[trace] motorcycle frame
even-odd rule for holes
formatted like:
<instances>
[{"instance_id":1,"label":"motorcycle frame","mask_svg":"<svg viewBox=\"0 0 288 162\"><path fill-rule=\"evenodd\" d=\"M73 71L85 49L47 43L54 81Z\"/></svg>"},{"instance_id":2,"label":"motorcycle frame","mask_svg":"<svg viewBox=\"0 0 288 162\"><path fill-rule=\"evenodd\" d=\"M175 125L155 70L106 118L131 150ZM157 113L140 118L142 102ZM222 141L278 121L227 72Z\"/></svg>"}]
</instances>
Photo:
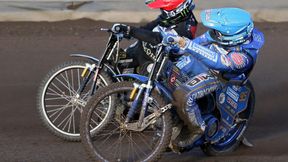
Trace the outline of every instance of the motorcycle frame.
<instances>
[{"instance_id":1,"label":"motorcycle frame","mask_svg":"<svg viewBox=\"0 0 288 162\"><path fill-rule=\"evenodd\" d=\"M92 96L95 92L97 83L97 79L100 71L104 68L106 68L108 73L109 73L113 76L121 73L117 66L112 66L109 61L112 61L117 62L119 59L119 44L123 37L123 34L119 33L118 34L114 33L109 30L106 30L111 33L106 45L106 47L100 59L98 59L89 55L81 54L72 54L69 56L74 57L78 57L90 60L95 65L92 70L91 68L89 71L88 75L85 76L83 81L80 86L78 93L82 93L91 79L91 78L94 73L93 80L90 96L91 95ZM112 55L116 48L116 56L113 61L111 58ZM120 78L116 78L116 81L121 81L122 79Z\"/></svg>"}]
</instances>

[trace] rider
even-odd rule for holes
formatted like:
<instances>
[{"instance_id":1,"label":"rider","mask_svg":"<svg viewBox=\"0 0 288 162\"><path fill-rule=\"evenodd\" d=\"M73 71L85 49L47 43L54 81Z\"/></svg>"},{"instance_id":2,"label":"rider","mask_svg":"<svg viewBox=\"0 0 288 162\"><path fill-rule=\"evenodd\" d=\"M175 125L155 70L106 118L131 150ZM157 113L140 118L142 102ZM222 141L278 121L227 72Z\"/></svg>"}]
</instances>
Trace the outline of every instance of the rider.
<instances>
[{"instance_id":1,"label":"rider","mask_svg":"<svg viewBox=\"0 0 288 162\"><path fill-rule=\"evenodd\" d=\"M176 65L180 70L189 73L194 69L193 74L189 80L177 88L173 94L175 97L177 107L179 115L188 127L188 128L195 133L188 139L184 141L179 141L178 146L184 147L190 145L202 135L205 130L205 122L201 117L201 113L197 104L195 101L200 98L222 88L224 83L228 81L234 81L233 83L240 85L246 81L256 61L259 50L264 45L264 36L259 30L255 28L252 20L250 14L243 10L235 8L225 8L221 9L214 9L206 10L201 13L201 18L203 25L211 29L201 36L192 41L186 38L182 38L176 35L167 35L163 36L163 41L170 45L176 43L180 46L180 51L189 53L190 55L184 55ZM237 104L237 98L234 102Z\"/></svg>"},{"instance_id":2,"label":"rider","mask_svg":"<svg viewBox=\"0 0 288 162\"><path fill-rule=\"evenodd\" d=\"M135 38L142 39L147 38L143 35L149 35L149 40L145 41L155 44L162 42L173 47L178 47L180 53L189 53L182 56L176 66L180 71L188 75L190 79L183 84L177 87L173 94L175 99L175 104L180 117L189 128L191 135L185 140L175 140L174 143L176 146L185 147L192 144L204 133L206 126L204 121L201 116L201 111L195 101L200 98L222 88L227 82L234 83L241 86L247 79L256 61L259 50L264 45L264 36L259 30L255 28L250 14L241 9L233 8L221 8L219 9L212 9L201 12L201 18L203 25L209 28L207 32L193 40L178 36L174 34L170 34L151 32L132 27L126 27L126 30L122 29ZM216 96L217 102L223 102L223 97ZM237 97L234 97L233 103L237 104Z\"/></svg>"},{"instance_id":3,"label":"rider","mask_svg":"<svg viewBox=\"0 0 288 162\"><path fill-rule=\"evenodd\" d=\"M197 21L192 11L193 11L195 5L192 0L146 0L146 4L149 8L156 9L161 9L161 14L156 19L145 25L140 27L140 29L145 29L151 31L158 26L166 27L170 27L176 25L175 29L180 36L186 37L190 39L194 39L197 28ZM139 40L126 49L126 51L128 58L132 58L133 62L128 65L131 67L137 67L141 65L145 64L143 68L146 70L146 66L150 63L155 59L155 54L156 48L150 43L142 41L148 39L149 42L151 42L148 35L143 35L144 38ZM127 31L127 26L123 24L114 24L114 28L117 26ZM131 30L134 32L134 29Z\"/></svg>"}]
</instances>

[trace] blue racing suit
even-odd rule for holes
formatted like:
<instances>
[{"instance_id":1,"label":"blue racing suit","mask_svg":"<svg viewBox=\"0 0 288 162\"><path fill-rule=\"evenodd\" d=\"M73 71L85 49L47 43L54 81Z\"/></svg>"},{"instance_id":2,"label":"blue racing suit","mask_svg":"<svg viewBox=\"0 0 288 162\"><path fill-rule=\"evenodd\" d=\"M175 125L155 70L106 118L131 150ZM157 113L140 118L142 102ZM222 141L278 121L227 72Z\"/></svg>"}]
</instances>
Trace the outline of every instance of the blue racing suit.
<instances>
[{"instance_id":1,"label":"blue racing suit","mask_svg":"<svg viewBox=\"0 0 288 162\"><path fill-rule=\"evenodd\" d=\"M195 101L200 98L211 93L220 88L223 84L222 79L229 81L230 80L236 80L241 82L246 80L254 65L258 56L258 52L264 43L264 36L260 31L254 28L250 39L243 43L235 46L225 46L217 45L210 36L209 32L207 32L201 36L193 40L186 39L186 46L180 49L189 54L182 55L176 65L182 73L188 75L189 80L177 87L173 94L175 99L175 104L177 107L177 111L182 120L183 120L190 130L192 129L195 133L202 133L205 129L205 123L201 117L201 113L197 104Z\"/></svg>"}]
</instances>

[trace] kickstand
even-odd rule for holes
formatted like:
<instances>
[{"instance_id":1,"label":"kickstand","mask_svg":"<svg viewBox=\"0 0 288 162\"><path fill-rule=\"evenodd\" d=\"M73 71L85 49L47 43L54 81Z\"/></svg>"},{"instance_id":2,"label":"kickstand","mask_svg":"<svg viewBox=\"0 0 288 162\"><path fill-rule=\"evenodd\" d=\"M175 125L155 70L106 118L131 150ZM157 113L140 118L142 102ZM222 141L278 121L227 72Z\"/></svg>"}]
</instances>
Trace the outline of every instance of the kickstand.
<instances>
[{"instance_id":1,"label":"kickstand","mask_svg":"<svg viewBox=\"0 0 288 162\"><path fill-rule=\"evenodd\" d=\"M248 141L246 137L245 136L241 142L244 146L251 147L251 148L255 146L249 141Z\"/></svg>"}]
</instances>

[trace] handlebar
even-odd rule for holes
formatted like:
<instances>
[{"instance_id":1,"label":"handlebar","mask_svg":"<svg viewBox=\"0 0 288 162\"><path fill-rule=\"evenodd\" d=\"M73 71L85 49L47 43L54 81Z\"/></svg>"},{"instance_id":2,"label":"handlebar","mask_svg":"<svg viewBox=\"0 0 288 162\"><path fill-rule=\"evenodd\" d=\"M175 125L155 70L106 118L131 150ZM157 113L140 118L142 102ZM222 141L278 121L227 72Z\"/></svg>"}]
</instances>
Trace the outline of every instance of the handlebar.
<instances>
[{"instance_id":1,"label":"handlebar","mask_svg":"<svg viewBox=\"0 0 288 162\"><path fill-rule=\"evenodd\" d=\"M116 26L115 31L113 31L110 29L106 28L102 28L99 30L104 31L105 31L116 34L120 34L120 29L121 28L117 27Z\"/></svg>"},{"instance_id":2,"label":"handlebar","mask_svg":"<svg viewBox=\"0 0 288 162\"><path fill-rule=\"evenodd\" d=\"M102 31L113 32L111 29L105 28L101 28L100 30Z\"/></svg>"},{"instance_id":3,"label":"handlebar","mask_svg":"<svg viewBox=\"0 0 288 162\"><path fill-rule=\"evenodd\" d=\"M112 29L106 28L100 28L101 31L105 31L112 34L113 35L117 37L117 39L121 40L122 38L131 39L129 37L125 37L125 35L121 32L113 31Z\"/></svg>"}]
</instances>

